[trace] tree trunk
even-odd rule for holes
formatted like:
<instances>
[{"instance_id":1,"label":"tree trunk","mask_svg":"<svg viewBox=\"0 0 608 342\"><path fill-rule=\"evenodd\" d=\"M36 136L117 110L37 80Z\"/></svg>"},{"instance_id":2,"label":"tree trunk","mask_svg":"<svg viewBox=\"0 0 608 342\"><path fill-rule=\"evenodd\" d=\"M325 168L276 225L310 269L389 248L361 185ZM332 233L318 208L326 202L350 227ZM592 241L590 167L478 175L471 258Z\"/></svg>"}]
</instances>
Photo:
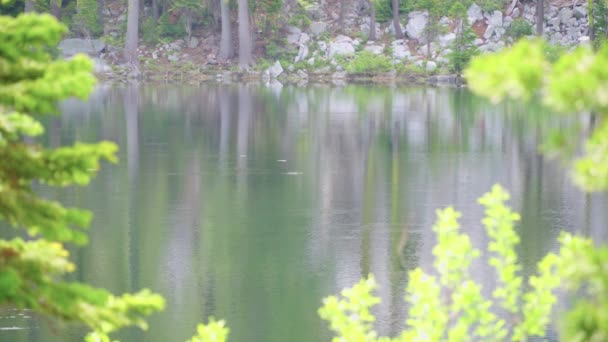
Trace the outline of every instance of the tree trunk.
<instances>
[{"instance_id":1,"label":"tree trunk","mask_svg":"<svg viewBox=\"0 0 608 342\"><path fill-rule=\"evenodd\" d=\"M396 38L400 39L404 38L404 34L401 28L399 20L399 0L392 0L393 20L394 29Z\"/></svg>"},{"instance_id":2,"label":"tree trunk","mask_svg":"<svg viewBox=\"0 0 608 342\"><path fill-rule=\"evenodd\" d=\"M252 64L252 34L250 30L248 0L238 0L238 21L239 51L239 66L242 68L246 68Z\"/></svg>"},{"instance_id":3,"label":"tree trunk","mask_svg":"<svg viewBox=\"0 0 608 342\"><path fill-rule=\"evenodd\" d=\"M143 26L143 22L145 14L145 10L144 5L145 0L138 0L139 13L138 18L138 23L139 27Z\"/></svg>"},{"instance_id":4,"label":"tree trunk","mask_svg":"<svg viewBox=\"0 0 608 342\"><path fill-rule=\"evenodd\" d=\"M57 19L60 20L61 14L61 7L62 5L61 0L50 0L50 11L53 16Z\"/></svg>"},{"instance_id":5,"label":"tree trunk","mask_svg":"<svg viewBox=\"0 0 608 342\"><path fill-rule=\"evenodd\" d=\"M463 64L462 66L462 58L463 52L466 48L463 43L464 31L464 19L458 17L456 27L456 43L457 59L456 68L457 74L459 77L462 73Z\"/></svg>"},{"instance_id":6,"label":"tree trunk","mask_svg":"<svg viewBox=\"0 0 608 342\"><path fill-rule=\"evenodd\" d=\"M340 33L345 33L345 29L344 25L346 12L347 1L345 0L340 0L340 6L338 24L338 29Z\"/></svg>"},{"instance_id":7,"label":"tree trunk","mask_svg":"<svg viewBox=\"0 0 608 342\"><path fill-rule=\"evenodd\" d=\"M128 63L136 67L138 66L137 52L138 42L139 5L139 0L128 0L128 6L127 29L125 43L124 55Z\"/></svg>"},{"instance_id":8,"label":"tree trunk","mask_svg":"<svg viewBox=\"0 0 608 342\"><path fill-rule=\"evenodd\" d=\"M159 11L158 0L152 0L152 14L154 22L155 23L157 23L160 15L159 16Z\"/></svg>"},{"instance_id":9,"label":"tree trunk","mask_svg":"<svg viewBox=\"0 0 608 342\"><path fill-rule=\"evenodd\" d=\"M233 57L232 36L232 31L230 17L229 0L220 0L221 22L221 38L220 43L219 58L223 60L227 60Z\"/></svg>"},{"instance_id":10,"label":"tree trunk","mask_svg":"<svg viewBox=\"0 0 608 342\"><path fill-rule=\"evenodd\" d=\"M376 33L376 14L374 0L367 0L369 1L370 11L370 30L368 38L368 40L373 41L377 40Z\"/></svg>"},{"instance_id":11,"label":"tree trunk","mask_svg":"<svg viewBox=\"0 0 608 342\"><path fill-rule=\"evenodd\" d=\"M594 7L593 0L588 0L588 16L589 20L588 27L590 41L592 42L595 40L594 19Z\"/></svg>"},{"instance_id":12,"label":"tree trunk","mask_svg":"<svg viewBox=\"0 0 608 342\"><path fill-rule=\"evenodd\" d=\"M35 12L35 7L34 0L25 0L25 4L24 11L25 13L34 12Z\"/></svg>"},{"instance_id":13,"label":"tree trunk","mask_svg":"<svg viewBox=\"0 0 608 342\"><path fill-rule=\"evenodd\" d=\"M537 0L537 6L536 13L537 17L536 18L536 33L538 36L542 36L543 34L544 18L544 0Z\"/></svg>"},{"instance_id":14,"label":"tree trunk","mask_svg":"<svg viewBox=\"0 0 608 342\"><path fill-rule=\"evenodd\" d=\"M98 20L99 26L101 29L101 34L104 35L104 14L105 4L105 0L98 0ZM56 1L60 1L62 0L58 0ZM50 0L53 1L55 0Z\"/></svg>"}]
</instances>

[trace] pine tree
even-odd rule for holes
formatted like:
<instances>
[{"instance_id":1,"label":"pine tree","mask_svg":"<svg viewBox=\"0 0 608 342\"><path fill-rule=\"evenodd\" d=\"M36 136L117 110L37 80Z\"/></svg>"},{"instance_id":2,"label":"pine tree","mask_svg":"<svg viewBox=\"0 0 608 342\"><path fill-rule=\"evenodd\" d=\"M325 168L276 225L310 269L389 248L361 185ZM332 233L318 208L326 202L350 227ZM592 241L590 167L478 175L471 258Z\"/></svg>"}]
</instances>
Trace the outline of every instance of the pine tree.
<instances>
[{"instance_id":1,"label":"pine tree","mask_svg":"<svg viewBox=\"0 0 608 342\"><path fill-rule=\"evenodd\" d=\"M35 137L43 133L44 129L38 119L46 115L58 113L57 102L70 97L86 98L96 82L92 75L92 63L86 56L78 55L70 60L55 60L50 53L67 29L50 15L23 14L15 18L0 15L0 161L0 220L21 231L17 235L27 234L29 239L16 238L9 240L0 240L0 304L31 310L65 321L82 323L90 328L96 338L103 338L107 334L122 327L134 325L145 328L144 317L164 307L164 299L146 290L133 294L115 296L103 289L95 288L83 283L63 281L62 277L75 269L63 244L70 243L81 245L87 242L85 230L91 219L91 213L77 208L67 208L57 202L42 197L31 187L35 183L56 187L87 184L97 172L102 161L116 162L116 146L109 142L90 144L79 143L54 149L47 148L35 142Z\"/></svg>"}]
</instances>

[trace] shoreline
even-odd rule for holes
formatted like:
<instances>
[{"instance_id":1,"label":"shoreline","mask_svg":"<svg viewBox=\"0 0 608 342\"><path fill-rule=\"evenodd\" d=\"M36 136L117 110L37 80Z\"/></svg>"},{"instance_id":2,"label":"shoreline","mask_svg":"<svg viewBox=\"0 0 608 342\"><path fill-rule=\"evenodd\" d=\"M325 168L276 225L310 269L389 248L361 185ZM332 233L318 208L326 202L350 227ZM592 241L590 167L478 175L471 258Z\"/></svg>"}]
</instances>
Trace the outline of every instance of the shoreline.
<instances>
[{"instance_id":1,"label":"shoreline","mask_svg":"<svg viewBox=\"0 0 608 342\"><path fill-rule=\"evenodd\" d=\"M112 71L96 72L95 75L99 81L124 83L132 81L155 83L159 82L164 83L198 84L207 82L216 83L258 83L271 84L276 83L303 86L310 84L332 84L337 86L351 84L398 85L419 85L465 87L466 83L460 75L452 74L415 72L405 73L398 73L394 71L374 73L348 73L344 71L326 72L312 72L303 74L296 72L283 72L276 77L269 77L265 71L251 70L237 70L221 68L210 68L200 69L182 68L174 66L160 70L144 67L140 75L135 76L129 73L127 67L113 66Z\"/></svg>"}]
</instances>

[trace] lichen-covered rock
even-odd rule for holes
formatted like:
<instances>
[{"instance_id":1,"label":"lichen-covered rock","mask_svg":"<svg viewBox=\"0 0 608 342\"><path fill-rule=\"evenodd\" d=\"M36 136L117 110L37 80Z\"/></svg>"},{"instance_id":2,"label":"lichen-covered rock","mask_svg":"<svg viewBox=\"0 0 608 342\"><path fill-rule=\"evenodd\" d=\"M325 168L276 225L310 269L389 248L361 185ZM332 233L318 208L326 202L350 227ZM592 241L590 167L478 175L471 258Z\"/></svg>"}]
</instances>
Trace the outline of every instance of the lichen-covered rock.
<instances>
[{"instance_id":1,"label":"lichen-covered rock","mask_svg":"<svg viewBox=\"0 0 608 342\"><path fill-rule=\"evenodd\" d=\"M410 53L409 46L402 40L396 40L391 43L391 47L393 51L393 58L397 60L409 59L411 56L411 51Z\"/></svg>"},{"instance_id":2,"label":"lichen-covered rock","mask_svg":"<svg viewBox=\"0 0 608 342\"><path fill-rule=\"evenodd\" d=\"M445 34L438 37L439 44L443 47L446 47L452 44L456 38L456 37L455 33L451 32L449 32Z\"/></svg>"},{"instance_id":3,"label":"lichen-covered rock","mask_svg":"<svg viewBox=\"0 0 608 342\"><path fill-rule=\"evenodd\" d=\"M195 37L191 37L188 43L188 47L191 49L197 48L199 44L199 40Z\"/></svg>"},{"instance_id":4,"label":"lichen-covered rock","mask_svg":"<svg viewBox=\"0 0 608 342\"><path fill-rule=\"evenodd\" d=\"M92 57L97 57L105 49L106 45L104 42L98 39L79 39L75 38L73 39L65 39L60 42L58 48L64 58L68 58L80 53L86 54Z\"/></svg>"},{"instance_id":5,"label":"lichen-covered rock","mask_svg":"<svg viewBox=\"0 0 608 342\"><path fill-rule=\"evenodd\" d=\"M339 55L351 55L355 53L355 47L351 38L343 35L340 35L335 38L335 40L329 44L329 57L332 58Z\"/></svg>"},{"instance_id":6,"label":"lichen-covered rock","mask_svg":"<svg viewBox=\"0 0 608 342\"><path fill-rule=\"evenodd\" d=\"M567 24L573 16L573 12L570 8L566 7L564 7L560 10L559 15L560 21L565 24Z\"/></svg>"},{"instance_id":7,"label":"lichen-covered rock","mask_svg":"<svg viewBox=\"0 0 608 342\"><path fill-rule=\"evenodd\" d=\"M496 28L498 27L502 27L503 25L503 15L501 11L494 11L488 18L488 24Z\"/></svg>"},{"instance_id":8,"label":"lichen-covered rock","mask_svg":"<svg viewBox=\"0 0 608 342\"><path fill-rule=\"evenodd\" d=\"M276 61L272 66L267 69L267 72L270 78L276 78L283 73L284 69L283 68L279 61Z\"/></svg>"},{"instance_id":9,"label":"lichen-covered rock","mask_svg":"<svg viewBox=\"0 0 608 342\"><path fill-rule=\"evenodd\" d=\"M378 55L383 54L384 50L384 45L370 44L368 43L364 48L365 51L368 51L374 54Z\"/></svg>"},{"instance_id":10,"label":"lichen-covered rock","mask_svg":"<svg viewBox=\"0 0 608 342\"><path fill-rule=\"evenodd\" d=\"M286 40L289 45L295 45L299 42L302 32L298 27L292 26L288 26L287 29L287 33Z\"/></svg>"},{"instance_id":11,"label":"lichen-covered rock","mask_svg":"<svg viewBox=\"0 0 608 342\"><path fill-rule=\"evenodd\" d=\"M469 24L474 24L475 22L483 19L483 13L481 7L474 3L468 8L467 15Z\"/></svg>"},{"instance_id":12,"label":"lichen-covered rock","mask_svg":"<svg viewBox=\"0 0 608 342\"><path fill-rule=\"evenodd\" d=\"M326 32L328 27L327 23L323 22L312 22L309 28L311 34L317 36L322 34Z\"/></svg>"},{"instance_id":13,"label":"lichen-covered rock","mask_svg":"<svg viewBox=\"0 0 608 342\"><path fill-rule=\"evenodd\" d=\"M408 22L405 30L407 35L410 39L414 39L421 43L425 42L424 32L427 24L427 18L428 16L426 12L418 11L414 11L409 13L408 18Z\"/></svg>"}]
</instances>

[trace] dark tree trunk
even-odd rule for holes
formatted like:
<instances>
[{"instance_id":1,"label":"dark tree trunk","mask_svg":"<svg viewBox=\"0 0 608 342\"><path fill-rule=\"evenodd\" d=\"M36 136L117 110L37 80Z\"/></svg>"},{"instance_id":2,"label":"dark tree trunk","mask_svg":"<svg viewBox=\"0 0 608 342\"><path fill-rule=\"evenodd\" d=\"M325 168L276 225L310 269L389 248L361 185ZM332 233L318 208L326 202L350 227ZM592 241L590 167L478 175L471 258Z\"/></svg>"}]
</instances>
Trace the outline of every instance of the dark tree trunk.
<instances>
[{"instance_id":1,"label":"dark tree trunk","mask_svg":"<svg viewBox=\"0 0 608 342\"><path fill-rule=\"evenodd\" d=\"M154 22L155 23L157 23L158 20L160 15L159 16L159 11L158 0L152 0L152 14Z\"/></svg>"},{"instance_id":2,"label":"dark tree trunk","mask_svg":"<svg viewBox=\"0 0 608 342\"><path fill-rule=\"evenodd\" d=\"M345 29L344 25L345 19L346 10L347 2L346 0L340 0L340 5L338 29L340 33L345 33Z\"/></svg>"},{"instance_id":3,"label":"dark tree trunk","mask_svg":"<svg viewBox=\"0 0 608 342\"><path fill-rule=\"evenodd\" d=\"M594 18L594 5L593 0L588 0L588 15L589 21L588 25L589 35L590 40L592 43L595 39Z\"/></svg>"},{"instance_id":4,"label":"dark tree trunk","mask_svg":"<svg viewBox=\"0 0 608 342\"><path fill-rule=\"evenodd\" d=\"M232 32L230 17L230 12L228 0L220 0L221 24L221 38L220 43L219 58L223 60L229 59L233 57Z\"/></svg>"},{"instance_id":5,"label":"dark tree trunk","mask_svg":"<svg viewBox=\"0 0 608 342\"><path fill-rule=\"evenodd\" d=\"M374 0L367 0L369 1L370 11L370 32L367 40L374 41L377 39L376 34L376 14Z\"/></svg>"},{"instance_id":6,"label":"dark tree trunk","mask_svg":"<svg viewBox=\"0 0 608 342\"><path fill-rule=\"evenodd\" d=\"M128 0L127 28L125 43L124 55L128 63L137 68L138 64L137 51L139 35L138 34L139 12L139 0Z\"/></svg>"},{"instance_id":7,"label":"dark tree trunk","mask_svg":"<svg viewBox=\"0 0 608 342\"><path fill-rule=\"evenodd\" d=\"M399 10L399 0L392 0L393 20L394 29L396 38L400 39L404 38L404 34L401 27L400 23Z\"/></svg>"},{"instance_id":8,"label":"dark tree trunk","mask_svg":"<svg viewBox=\"0 0 608 342\"><path fill-rule=\"evenodd\" d=\"M25 4L24 11L26 13L30 12L34 12L35 11L35 7L34 0L25 0Z\"/></svg>"},{"instance_id":9,"label":"dark tree trunk","mask_svg":"<svg viewBox=\"0 0 608 342\"><path fill-rule=\"evenodd\" d=\"M61 0L50 0L50 11L53 16L57 19L59 20L61 16L61 7L62 5Z\"/></svg>"},{"instance_id":10,"label":"dark tree trunk","mask_svg":"<svg viewBox=\"0 0 608 342\"><path fill-rule=\"evenodd\" d=\"M253 61L252 54L252 33L250 29L249 17L248 0L238 0L238 18L239 54L239 65L242 69L251 65Z\"/></svg>"},{"instance_id":11,"label":"dark tree trunk","mask_svg":"<svg viewBox=\"0 0 608 342\"><path fill-rule=\"evenodd\" d=\"M98 0L98 20L99 26L102 30L102 36L104 33L104 14L105 4L105 0ZM50 0L52 1L54 0ZM58 0L60 1L62 0Z\"/></svg>"},{"instance_id":12,"label":"dark tree trunk","mask_svg":"<svg viewBox=\"0 0 608 342\"><path fill-rule=\"evenodd\" d=\"M140 0L138 1L139 11L138 20L138 24L140 27L142 26L145 15L145 11L144 4L145 0Z\"/></svg>"},{"instance_id":13,"label":"dark tree trunk","mask_svg":"<svg viewBox=\"0 0 608 342\"><path fill-rule=\"evenodd\" d=\"M542 36L543 34L544 18L544 0L537 0L536 19L536 33L538 36Z\"/></svg>"}]
</instances>

